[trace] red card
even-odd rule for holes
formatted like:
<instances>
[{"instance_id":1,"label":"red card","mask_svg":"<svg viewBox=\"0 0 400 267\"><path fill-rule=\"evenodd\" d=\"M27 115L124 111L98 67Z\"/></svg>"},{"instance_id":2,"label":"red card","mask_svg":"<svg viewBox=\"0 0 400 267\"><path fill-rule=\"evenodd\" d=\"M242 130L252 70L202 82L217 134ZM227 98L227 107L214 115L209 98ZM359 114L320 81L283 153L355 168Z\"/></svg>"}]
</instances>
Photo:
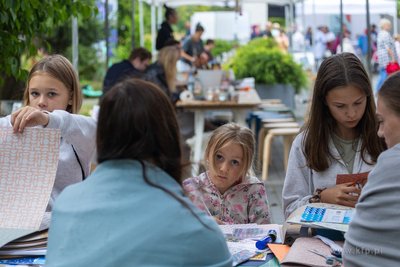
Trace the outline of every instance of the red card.
<instances>
[{"instance_id":1,"label":"red card","mask_svg":"<svg viewBox=\"0 0 400 267\"><path fill-rule=\"evenodd\" d=\"M370 171L368 172L353 174L338 174L336 184L341 184L351 182L364 185L366 183L362 181L365 180L368 178L368 173L369 175Z\"/></svg>"}]
</instances>

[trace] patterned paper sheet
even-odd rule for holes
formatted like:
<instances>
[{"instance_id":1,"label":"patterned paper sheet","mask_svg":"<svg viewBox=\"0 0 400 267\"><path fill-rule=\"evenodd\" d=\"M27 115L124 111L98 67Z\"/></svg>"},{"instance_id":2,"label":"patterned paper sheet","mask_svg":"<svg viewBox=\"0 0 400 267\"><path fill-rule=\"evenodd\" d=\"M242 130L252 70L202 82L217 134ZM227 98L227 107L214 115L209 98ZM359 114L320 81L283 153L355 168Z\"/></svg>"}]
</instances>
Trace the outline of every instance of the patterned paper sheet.
<instances>
[{"instance_id":1,"label":"patterned paper sheet","mask_svg":"<svg viewBox=\"0 0 400 267\"><path fill-rule=\"evenodd\" d=\"M233 235L233 234L234 229L245 229L254 228L258 228L258 225L255 223L252 223L248 224L233 224L227 225L229 224L223 225L219 225L220 228L224 235Z\"/></svg>"},{"instance_id":2,"label":"patterned paper sheet","mask_svg":"<svg viewBox=\"0 0 400 267\"><path fill-rule=\"evenodd\" d=\"M236 266L241 263L249 259L257 254L256 250L246 249L239 246L235 243L229 242L227 242L228 248L231 254L233 259L232 266Z\"/></svg>"},{"instance_id":3,"label":"patterned paper sheet","mask_svg":"<svg viewBox=\"0 0 400 267\"><path fill-rule=\"evenodd\" d=\"M0 127L0 228L25 229L38 230L44 214L54 183L57 167L59 151L60 135L60 131L55 129L44 129L26 128L22 134L13 134L11 127Z\"/></svg>"}]
</instances>

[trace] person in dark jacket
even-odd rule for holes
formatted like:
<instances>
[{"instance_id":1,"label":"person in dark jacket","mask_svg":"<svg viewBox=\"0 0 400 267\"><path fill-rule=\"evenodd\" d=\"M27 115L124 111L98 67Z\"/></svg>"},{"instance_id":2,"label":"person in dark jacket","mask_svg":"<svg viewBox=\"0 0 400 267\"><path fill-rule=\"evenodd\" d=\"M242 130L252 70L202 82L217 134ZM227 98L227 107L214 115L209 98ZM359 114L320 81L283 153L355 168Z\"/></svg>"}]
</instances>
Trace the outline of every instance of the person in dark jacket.
<instances>
[{"instance_id":1,"label":"person in dark jacket","mask_svg":"<svg viewBox=\"0 0 400 267\"><path fill-rule=\"evenodd\" d=\"M176 24L178 21L178 14L176 10L168 7L165 5L163 6L166 8L165 17L166 20L161 24L161 27L158 33L156 41L156 49L158 50L162 49L165 45L165 43L168 39L173 38L173 31L171 27L172 24Z\"/></svg>"},{"instance_id":2,"label":"person in dark jacket","mask_svg":"<svg viewBox=\"0 0 400 267\"><path fill-rule=\"evenodd\" d=\"M109 91L115 84L122 81L127 78L131 78L137 74L144 73L146 69L150 63L152 56L150 52L144 48L140 47L132 50L131 54L129 59L123 61L115 64L108 70L105 78L103 84L103 95ZM102 98L101 96L100 102Z\"/></svg>"},{"instance_id":3,"label":"person in dark jacket","mask_svg":"<svg viewBox=\"0 0 400 267\"><path fill-rule=\"evenodd\" d=\"M175 82L176 68L176 63L180 57L179 49L173 46L167 46L160 50L157 56L157 61L153 64L148 67L146 71L147 77L148 75L148 80L152 82L162 89L168 96L173 106L179 98L180 92L176 90Z\"/></svg>"}]
</instances>

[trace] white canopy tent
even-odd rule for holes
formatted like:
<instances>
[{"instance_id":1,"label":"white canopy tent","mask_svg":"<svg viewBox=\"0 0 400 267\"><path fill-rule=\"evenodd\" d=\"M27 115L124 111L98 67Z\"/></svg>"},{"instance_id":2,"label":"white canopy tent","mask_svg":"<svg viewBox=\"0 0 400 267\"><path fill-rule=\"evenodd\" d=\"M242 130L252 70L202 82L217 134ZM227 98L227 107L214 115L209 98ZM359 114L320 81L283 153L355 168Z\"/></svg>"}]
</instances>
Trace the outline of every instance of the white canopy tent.
<instances>
[{"instance_id":1,"label":"white canopy tent","mask_svg":"<svg viewBox=\"0 0 400 267\"><path fill-rule=\"evenodd\" d=\"M340 14L340 0L326 0L322 1L304 0L304 11L305 15L313 15L313 6L315 2L315 13L320 14ZM388 14L392 15L397 14L397 5L396 1L390 0L369 0L370 13L381 14ZM348 14L366 14L366 0L343 0L343 13ZM296 7L296 15L302 16L301 4L297 2Z\"/></svg>"},{"instance_id":2,"label":"white canopy tent","mask_svg":"<svg viewBox=\"0 0 400 267\"><path fill-rule=\"evenodd\" d=\"M340 14L340 0L326 0L322 1L308 0L304 0L304 9L301 2L296 4L296 16L300 18L303 14L303 10L305 16L316 14L322 14L326 15L335 14ZM396 1L392 0L369 0L369 14L387 14L392 16L397 17L397 5ZM366 14L366 0L342 0L343 4L343 14L356 15L361 15ZM396 20L393 24L393 29L396 34L397 31L397 25ZM306 25L303 25L304 30Z\"/></svg>"}]
</instances>

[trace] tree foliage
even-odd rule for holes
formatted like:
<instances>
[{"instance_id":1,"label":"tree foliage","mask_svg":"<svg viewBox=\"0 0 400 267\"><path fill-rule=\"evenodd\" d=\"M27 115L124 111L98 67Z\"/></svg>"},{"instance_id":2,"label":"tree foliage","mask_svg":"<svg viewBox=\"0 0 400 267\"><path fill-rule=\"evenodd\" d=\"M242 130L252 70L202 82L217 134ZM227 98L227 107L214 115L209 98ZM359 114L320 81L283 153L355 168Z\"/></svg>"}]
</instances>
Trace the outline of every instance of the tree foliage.
<instances>
[{"instance_id":1,"label":"tree foliage","mask_svg":"<svg viewBox=\"0 0 400 267\"><path fill-rule=\"evenodd\" d=\"M38 50L45 45L47 50L51 50L50 45L46 40L41 40L35 36L52 35L53 26L58 26L63 22L67 21L70 17L80 14L85 18L89 17L93 14L97 14L97 8L82 3L82 1L64 0L0 0L0 73L2 74L0 78L0 85L2 85L5 78L14 77L18 80L25 81L28 75L28 71L20 68L20 58L22 54L26 53L30 56L36 55Z\"/></svg>"}]
</instances>

